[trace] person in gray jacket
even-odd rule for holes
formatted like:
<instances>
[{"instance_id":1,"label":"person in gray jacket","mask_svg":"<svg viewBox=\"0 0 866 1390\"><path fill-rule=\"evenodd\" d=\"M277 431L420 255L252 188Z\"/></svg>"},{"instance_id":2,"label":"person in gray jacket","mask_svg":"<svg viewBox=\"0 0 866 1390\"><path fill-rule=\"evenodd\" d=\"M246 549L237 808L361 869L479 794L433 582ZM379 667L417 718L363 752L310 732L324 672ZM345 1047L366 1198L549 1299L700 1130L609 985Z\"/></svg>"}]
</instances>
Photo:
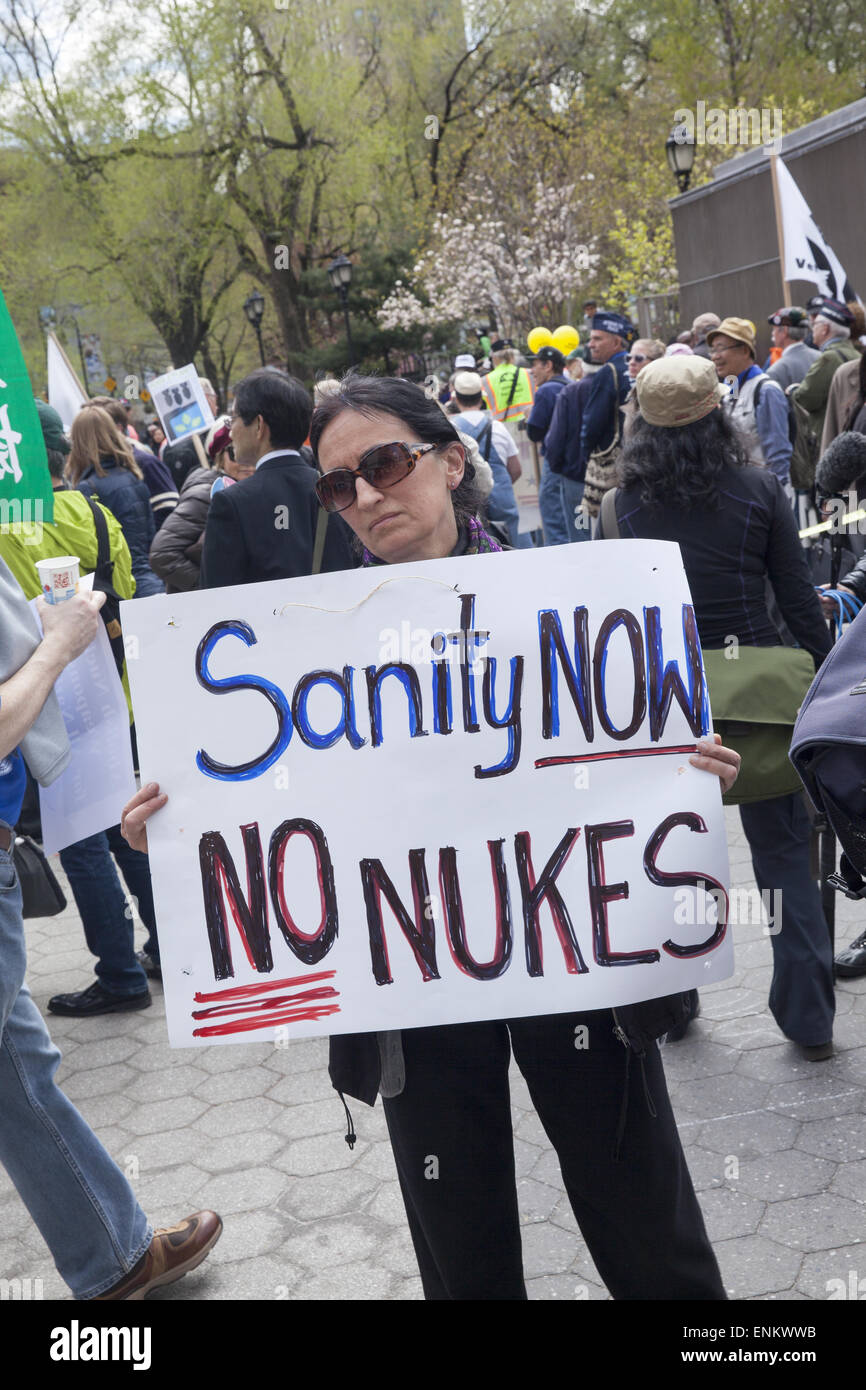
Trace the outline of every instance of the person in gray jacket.
<instances>
[{"instance_id":1,"label":"person in gray jacket","mask_svg":"<svg viewBox=\"0 0 866 1390\"><path fill-rule=\"evenodd\" d=\"M215 430L208 446L208 456L214 466L208 468L196 467L187 476L182 485L179 502L155 536L149 555L150 566L165 583L167 593L187 592L198 588L205 529L212 495L223 487L251 476L255 468L236 459L227 424Z\"/></svg>"},{"instance_id":2,"label":"person in gray jacket","mask_svg":"<svg viewBox=\"0 0 866 1390\"><path fill-rule=\"evenodd\" d=\"M809 317L805 309L792 306L779 309L766 320L771 326L771 339L773 346L783 348L781 357L767 369L767 375L785 390L790 386L799 384L820 354L816 349L808 346L804 340L809 330Z\"/></svg>"}]
</instances>

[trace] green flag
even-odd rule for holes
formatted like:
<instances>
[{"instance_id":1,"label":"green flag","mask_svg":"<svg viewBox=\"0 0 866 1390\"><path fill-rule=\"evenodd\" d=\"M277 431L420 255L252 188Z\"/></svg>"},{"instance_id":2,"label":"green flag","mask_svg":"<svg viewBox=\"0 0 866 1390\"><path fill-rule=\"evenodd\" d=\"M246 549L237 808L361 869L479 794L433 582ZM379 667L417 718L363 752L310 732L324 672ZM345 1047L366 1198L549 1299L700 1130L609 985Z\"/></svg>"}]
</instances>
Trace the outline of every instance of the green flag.
<instances>
[{"instance_id":1,"label":"green flag","mask_svg":"<svg viewBox=\"0 0 866 1390\"><path fill-rule=\"evenodd\" d=\"M0 531L33 533L33 528L54 519L52 480L48 468L45 445L28 374L15 331L3 297L0 292Z\"/></svg>"}]
</instances>

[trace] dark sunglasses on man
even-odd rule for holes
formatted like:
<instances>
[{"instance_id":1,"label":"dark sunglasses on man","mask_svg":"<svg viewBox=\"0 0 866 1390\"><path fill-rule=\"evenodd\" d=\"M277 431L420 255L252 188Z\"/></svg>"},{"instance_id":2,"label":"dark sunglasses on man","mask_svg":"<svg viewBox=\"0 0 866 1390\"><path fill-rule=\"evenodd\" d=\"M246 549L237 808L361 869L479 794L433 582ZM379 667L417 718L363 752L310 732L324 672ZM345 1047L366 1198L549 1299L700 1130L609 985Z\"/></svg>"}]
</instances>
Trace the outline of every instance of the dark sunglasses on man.
<instances>
[{"instance_id":1,"label":"dark sunglasses on man","mask_svg":"<svg viewBox=\"0 0 866 1390\"><path fill-rule=\"evenodd\" d=\"M361 478L373 488L379 490L395 485L408 476L422 456L442 446L434 444L411 444L399 441L375 446L362 455L356 470L340 468L321 474L316 483L316 491L322 507L329 512L339 512L347 509L355 502L357 478Z\"/></svg>"}]
</instances>

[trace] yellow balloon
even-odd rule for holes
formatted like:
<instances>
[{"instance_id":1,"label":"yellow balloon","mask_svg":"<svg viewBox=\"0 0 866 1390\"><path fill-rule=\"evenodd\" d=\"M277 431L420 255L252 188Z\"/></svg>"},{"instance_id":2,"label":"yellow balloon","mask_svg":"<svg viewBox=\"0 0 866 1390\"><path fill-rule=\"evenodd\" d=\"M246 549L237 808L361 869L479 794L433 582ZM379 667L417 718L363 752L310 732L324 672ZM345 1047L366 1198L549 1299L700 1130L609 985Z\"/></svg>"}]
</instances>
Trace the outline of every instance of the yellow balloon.
<instances>
[{"instance_id":1,"label":"yellow balloon","mask_svg":"<svg viewBox=\"0 0 866 1390\"><path fill-rule=\"evenodd\" d=\"M530 331L527 338L528 347L532 354L536 354L543 346L551 344L553 340L553 336L549 329L539 326Z\"/></svg>"},{"instance_id":2,"label":"yellow balloon","mask_svg":"<svg viewBox=\"0 0 866 1390\"><path fill-rule=\"evenodd\" d=\"M552 336L552 344L566 355L579 345L580 339L578 331L572 325L562 325L555 330Z\"/></svg>"}]
</instances>

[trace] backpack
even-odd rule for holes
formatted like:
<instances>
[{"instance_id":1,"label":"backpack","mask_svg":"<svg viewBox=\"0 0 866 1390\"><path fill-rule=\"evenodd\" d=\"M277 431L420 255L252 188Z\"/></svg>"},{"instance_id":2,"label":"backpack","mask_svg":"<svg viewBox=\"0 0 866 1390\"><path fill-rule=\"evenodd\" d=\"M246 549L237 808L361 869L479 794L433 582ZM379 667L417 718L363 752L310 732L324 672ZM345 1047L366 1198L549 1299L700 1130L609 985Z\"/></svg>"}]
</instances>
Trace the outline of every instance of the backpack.
<instances>
[{"instance_id":1,"label":"backpack","mask_svg":"<svg viewBox=\"0 0 866 1390\"><path fill-rule=\"evenodd\" d=\"M866 610L861 611L829 653L806 694L795 725L789 755L814 805L829 821L843 850L839 872L827 881L853 898L866 896L866 727Z\"/></svg>"},{"instance_id":2,"label":"backpack","mask_svg":"<svg viewBox=\"0 0 866 1390\"><path fill-rule=\"evenodd\" d=\"M97 540L97 560L93 575L93 591L106 594L105 602L100 610L118 672L122 676L125 658L124 642L120 620L120 597L113 585L114 562L110 559L110 544L105 516L100 506L88 494L84 494L92 511Z\"/></svg>"},{"instance_id":3,"label":"backpack","mask_svg":"<svg viewBox=\"0 0 866 1390\"><path fill-rule=\"evenodd\" d=\"M459 420L459 428L476 440L482 456L492 467L497 464L505 468L505 463L496 447L492 443L492 433L493 421L492 417L482 421L473 427L467 421L465 415L460 415Z\"/></svg>"},{"instance_id":4,"label":"backpack","mask_svg":"<svg viewBox=\"0 0 866 1390\"><path fill-rule=\"evenodd\" d=\"M808 412L794 399L794 394L801 383L794 383L786 389L789 413L789 438L792 444L790 470L791 482L797 490L810 490L814 487L816 467L821 451L821 435L814 430ZM830 349L830 354L837 357L839 367L848 359ZM756 389L756 406L758 394Z\"/></svg>"},{"instance_id":5,"label":"backpack","mask_svg":"<svg viewBox=\"0 0 866 1390\"><path fill-rule=\"evenodd\" d=\"M790 392L796 389L797 383L783 392L787 403L788 437L792 447L790 466L791 482L795 489L808 490L814 483L815 471L819 450L819 441L810 427L807 413L794 402ZM756 384L753 400L756 415L764 383L772 379L764 375ZM776 383L779 390L784 389Z\"/></svg>"}]
</instances>

